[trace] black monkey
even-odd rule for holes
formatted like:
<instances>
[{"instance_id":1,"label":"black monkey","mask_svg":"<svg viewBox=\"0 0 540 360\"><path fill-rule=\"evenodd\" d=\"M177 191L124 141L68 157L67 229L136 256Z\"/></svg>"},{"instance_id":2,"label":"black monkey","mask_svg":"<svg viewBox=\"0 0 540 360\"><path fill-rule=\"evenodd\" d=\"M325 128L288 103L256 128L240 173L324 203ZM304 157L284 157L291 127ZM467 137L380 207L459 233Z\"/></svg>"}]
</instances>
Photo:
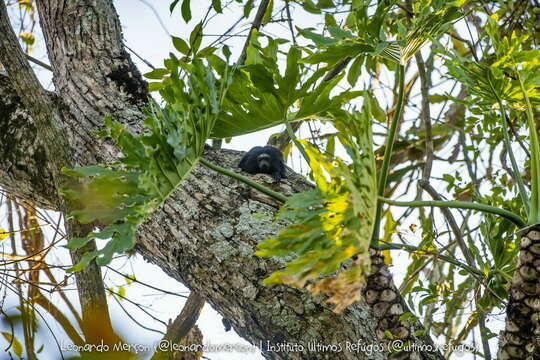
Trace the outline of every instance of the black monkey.
<instances>
[{"instance_id":1,"label":"black monkey","mask_svg":"<svg viewBox=\"0 0 540 360\"><path fill-rule=\"evenodd\" d=\"M285 167L282 154L278 149L271 146L256 146L247 152L239 163L239 166L242 170L252 174L262 173L269 174L278 182L283 178L285 178Z\"/></svg>"}]
</instances>

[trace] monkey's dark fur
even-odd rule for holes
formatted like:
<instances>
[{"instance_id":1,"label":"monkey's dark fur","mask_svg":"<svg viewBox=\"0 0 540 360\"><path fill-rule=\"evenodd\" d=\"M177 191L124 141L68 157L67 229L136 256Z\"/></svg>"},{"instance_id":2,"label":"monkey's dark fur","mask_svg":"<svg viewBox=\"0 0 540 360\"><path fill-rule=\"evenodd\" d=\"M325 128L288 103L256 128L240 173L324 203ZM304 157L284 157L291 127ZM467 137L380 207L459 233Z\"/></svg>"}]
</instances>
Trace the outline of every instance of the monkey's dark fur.
<instances>
[{"instance_id":1,"label":"monkey's dark fur","mask_svg":"<svg viewBox=\"0 0 540 360\"><path fill-rule=\"evenodd\" d=\"M282 178L286 178L285 173L285 167L282 154L278 149L271 146L256 146L247 152L239 163L239 166L242 170L252 174L262 173L269 174L278 182L280 182Z\"/></svg>"}]
</instances>

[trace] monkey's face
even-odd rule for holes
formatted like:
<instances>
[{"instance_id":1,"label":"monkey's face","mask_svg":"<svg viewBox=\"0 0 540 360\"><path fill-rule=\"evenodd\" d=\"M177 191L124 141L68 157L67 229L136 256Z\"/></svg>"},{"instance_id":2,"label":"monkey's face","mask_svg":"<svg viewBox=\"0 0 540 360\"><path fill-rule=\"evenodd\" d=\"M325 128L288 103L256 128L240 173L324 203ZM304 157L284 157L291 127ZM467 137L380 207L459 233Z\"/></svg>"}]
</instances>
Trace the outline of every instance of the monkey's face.
<instances>
[{"instance_id":1,"label":"monkey's face","mask_svg":"<svg viewBox=\"0 0 540 360\"><path fill-rule=\"evenodd\" d=\"M271 157L270 155L266 153L261 153L257 158L257 164L260 172L267 173L269 172L271 165Z\"/></svg>"}]
</instances>

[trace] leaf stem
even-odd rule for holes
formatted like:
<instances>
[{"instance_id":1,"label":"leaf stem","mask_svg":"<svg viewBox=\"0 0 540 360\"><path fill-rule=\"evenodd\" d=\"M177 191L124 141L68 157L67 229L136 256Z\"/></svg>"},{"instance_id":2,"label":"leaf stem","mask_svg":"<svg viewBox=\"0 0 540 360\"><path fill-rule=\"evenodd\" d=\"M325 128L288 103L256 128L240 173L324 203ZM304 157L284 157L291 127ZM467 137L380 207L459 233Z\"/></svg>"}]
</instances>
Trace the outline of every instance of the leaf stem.
<instances>
[{"instance_id":1,"label":"leaf stem","mask_svg":"<svg viewBox=\"0 0 540 360\"><path fill-rule=\"evenodd\" d=\"M383 162L379 174L380 175L378 187L378 193L379 197L383 197L387 182L391 156L392 156L394 140L397 132L399 122L403 111L404 103L404 89L405 69L403 65L399 65L397 70L398 96L397 104L394 112L390 129L386 141ZM378 201L371 244L374 246L378 243L380 222L382 211L382 202Z\"/></svg>"},{"instance_id":2,"label":"leaf stem","mask_svg":"<svg viewBox=\"0 0 540 360\"><path fill-rule=\"evenodd\" d=\"M284 204L288 199L288 197L278 192L276 192L265 186L255 182L248 178L242 175L222 167L215 164L207 160L200 156L199 162L205 166L217 172L222 174L236 179L254 188L278 201Z\"/></svg>"},{"instance_id":3,"label":"leaf stem","mask_svg":"<svg viewBox=\"0 0 540 360\"><path fill-rule=\"evenodd\" d=\"M523 181L520 175L519 170L513 151L508 134L508 128L507 121L508 121L504 105L492 82L492 74L491 70L488 70L488 82L490 86L492 91L496 98L500 109L503 131L503 136L505 147L509 156L512 167L513 176L518 186L519 194L522 200L527 216L529 216L529 200L525 188Z\"/></svg>"},{"instance_id":4,"label":"leaf stem","mask_svg":"<svg viewBox=\"0 0 540 360\"><path fill-rule=\"evenodd\" d=\"M416 246L407 244L391 243L382 243L376 246L381 250L403 250L416 253L420 255L424 254L438 258L464 269L470 273L484 278L485 276L481 271L475 268L457 260L451 256L447 256L442 254L438 251L432 250L422 249Z\"/></svg>"},{"instance_id":5,"label":"leaf stem","mask_svg":"<svg viewBox=\"0 0 540 360\"><path fill-rule=\"evenodd\" d=\"M288 120L286 118L285 123L286 130L290 138L296 146L307 163L309 165L310 161L309 157L306 152L303 145L299 142Z\"/></svg>"},{"instance_id":6,"label":"leaf stem","mask_svg":"<svg viewBox=\"0 0 540 360\"><path fill-rule=\"evenodd\" d=\"M519 228L523 228L527 223L517 214L511 211L495 207L485 204L463 201L443 201L439 200L417 201L397 201L382 197L378 197L380 202L396 206L409 207L436 207L447 208L470 209L492 214L498 215L512 222Z\"/></svg>"},{"instance_id":7,"label":"leaf stem","mask_svg":"<svg viewBox=\"0 0 540 360\"><path fill-rule=\"evenodd\" d=\"M527 122L530 134L531 161L531 184L530 211L528 215L528 224L531 225L536 224L540 222L540 145L538 139L536 127L532 110L532 106L526 90L518 70L516 68L516 72L520 87L527 105Z\"/></svg>"}]
</instances>

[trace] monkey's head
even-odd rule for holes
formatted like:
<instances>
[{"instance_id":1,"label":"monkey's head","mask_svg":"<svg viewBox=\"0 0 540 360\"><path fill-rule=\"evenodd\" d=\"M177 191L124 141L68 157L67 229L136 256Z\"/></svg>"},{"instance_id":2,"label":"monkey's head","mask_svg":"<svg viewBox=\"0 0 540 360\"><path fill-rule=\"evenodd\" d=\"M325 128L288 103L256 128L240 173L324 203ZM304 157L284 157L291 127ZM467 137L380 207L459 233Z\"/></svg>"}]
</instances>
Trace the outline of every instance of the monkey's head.
<instances>
[{"instance_id":1,"label":"monkey's head","mask_svg":"<svg viewBox=\"0 0 540 360\"><path fill-rule=\"evenodd\" d=\"M257 156L257 164L260 172L267 173L270 171L271 165L271 158L270 154L266 153L263 153Z\"/></svg>"}]
</instances>

